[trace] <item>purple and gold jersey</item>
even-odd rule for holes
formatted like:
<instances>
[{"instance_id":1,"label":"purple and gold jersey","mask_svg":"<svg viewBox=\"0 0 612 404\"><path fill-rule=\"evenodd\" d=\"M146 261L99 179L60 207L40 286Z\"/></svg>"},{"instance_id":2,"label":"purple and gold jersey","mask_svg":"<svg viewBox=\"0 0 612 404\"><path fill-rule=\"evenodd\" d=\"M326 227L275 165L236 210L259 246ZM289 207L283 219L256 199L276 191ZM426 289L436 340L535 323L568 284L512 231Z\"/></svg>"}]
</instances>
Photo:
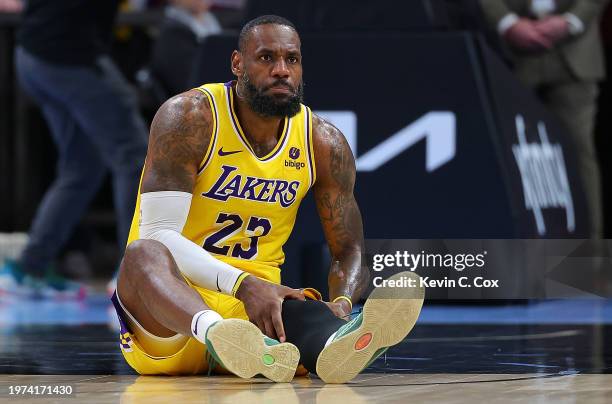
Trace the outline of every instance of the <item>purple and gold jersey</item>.
<instances>
[{"instance_id":1,"label":"purple and gold jersey","mask_svg":"<svg viewBox=\"0 0 612 404\"><path fill-rule=\"evenodd\" d=\"M282 133L275 148L266 156L257 157L247 139L234 111L234 96L230 83L222 84L205 84L197 89L206 95L211 103L214 126L209 148L203 157L195 184L191 206L182 235L201 246L217 258L245 271L274 282L280 282L280 266L284 261L283 246L291 234L300 202L316 180L312 140L312 112L303 104L299 113L290 118L285 118ZM128 242L138 239L139 205L141 200L139 195Z\"/></svg>"}]
</instances>

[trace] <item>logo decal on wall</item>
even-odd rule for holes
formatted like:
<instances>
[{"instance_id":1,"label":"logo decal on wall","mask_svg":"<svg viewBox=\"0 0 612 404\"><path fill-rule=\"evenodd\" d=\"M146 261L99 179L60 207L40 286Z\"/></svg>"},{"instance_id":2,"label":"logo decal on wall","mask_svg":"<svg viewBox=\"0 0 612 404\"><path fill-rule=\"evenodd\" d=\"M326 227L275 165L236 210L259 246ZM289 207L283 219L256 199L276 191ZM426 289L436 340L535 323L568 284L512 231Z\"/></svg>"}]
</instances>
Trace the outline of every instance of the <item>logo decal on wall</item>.
<instances>
[{"instance_id":1,"label":"logo decal on wall","mask_svg":"<svg viewBox=\"0 0 612 404\"><path fill-rule=\"evenodd\" d=\"M431 173L454 158L456 151L456 116L451 112L430 112L411 124L407 126L358 158L356 162L358 171L373 171L389 161L421 140L426 138L426 170Z\"/></svg>"},{"instance_id":2,"label":"logo decal on wall","mask_svg":"<svg viewBox=\"0 0 612 404\"><path fill-rule=\"evenodd\" d=\"M511 147L520 172L526 210L532 210L535 219L538 235L546 235L546 227L542 211L543 209L558 208L563 208L566 213L568 232L575 232L575 215L571 191L568 179L562 148L560 144L551 144L548 138L546 127L542 121L537 124L540 142L528 143L526 137L526 130L523 116L517 115L515 119L519 143Z\"/></svg>"},{"instance_id":3,"label":"logo decal on wall","mask_svg":"<svg viewBox=\"0 0 612 404\"><path fill-rule=\"evenodd\" d=\"M453 159L456 154L456 115L450 111L431 111L385 140L362 155L356 158L357 171L371 172L376 170L423 139L426 139L426 170L431 173ZM343 132L355 156L357 156L357 132L356 115L351 111L317 111L316 113L331 122Z\"/></svg>"}]
</instances>

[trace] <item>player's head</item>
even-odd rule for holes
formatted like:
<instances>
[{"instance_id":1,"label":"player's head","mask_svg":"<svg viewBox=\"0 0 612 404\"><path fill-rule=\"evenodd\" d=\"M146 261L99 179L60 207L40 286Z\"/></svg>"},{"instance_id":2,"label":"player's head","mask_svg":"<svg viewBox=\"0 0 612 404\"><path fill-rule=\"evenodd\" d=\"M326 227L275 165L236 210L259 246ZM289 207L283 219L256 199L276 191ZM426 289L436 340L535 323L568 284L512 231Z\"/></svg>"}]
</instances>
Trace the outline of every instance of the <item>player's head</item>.
<instances>
[{"instance_id":1,"label":"player's head","mask_svg":"<svg viewBox=\"0 0 612 404\"><path fill-rule=\"evenodd\" d=\"M278 116L292 116L299 112L303 94L302 70L300 45L300 38L294 25L285 18L273 15L265 15L251 20L243 27L239 36L238 49L232 53L232 70L238 79L238 92L240 96L245 98L252 109L261 116L267 117Z\"/></svg>"}]
</instances>

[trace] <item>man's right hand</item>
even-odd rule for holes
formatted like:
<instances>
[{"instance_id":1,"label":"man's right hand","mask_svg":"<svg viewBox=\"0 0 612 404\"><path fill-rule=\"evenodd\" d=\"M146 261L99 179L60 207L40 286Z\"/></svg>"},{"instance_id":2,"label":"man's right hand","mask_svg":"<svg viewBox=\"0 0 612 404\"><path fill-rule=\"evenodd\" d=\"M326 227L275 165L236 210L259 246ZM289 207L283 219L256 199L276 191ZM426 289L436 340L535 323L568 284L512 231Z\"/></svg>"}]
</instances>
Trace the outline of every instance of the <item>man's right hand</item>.
<instances>
[{"instance_id":1,"label":"man's right hand","mask_svg":"<svg viewBox=\"0 0 612 404\"><path fill-rule=\"evenodd\" d=\"M282 309L282 302L286 299L306 300L301 290L291 288L262 280L253 275L249 275L244 279L236 292L235 296L243 302L247 314L251 322L258 326L261 331L269 337L277 339L283 343L286 339L281 313Z\"/></svg>"},{"instance_id":2,"label":"man's right hand","mask_svg":"<svg viewBox=\"0 0 612 404\"><path fill-rule=\"evenodd\" d=\"M526 50L543 50L552 48L553 42L539 31L532 20L525 18L521 18L505 32L504 37L509 44L516 48Z\"/></svg>"},{"instance_id":3,"label":"man's right hand","mask_svg":"<svg viewBox=\"0 0 612 404\"><path fill-rule=\"evenodd\" d=\"M570 35L569 24L566 19L562 16L558 15L554 15L546 18L542 20L537 22L535 26L539 33L548 39L552 43L556 43L564 39Z\"/></svg>"}]
</instances>

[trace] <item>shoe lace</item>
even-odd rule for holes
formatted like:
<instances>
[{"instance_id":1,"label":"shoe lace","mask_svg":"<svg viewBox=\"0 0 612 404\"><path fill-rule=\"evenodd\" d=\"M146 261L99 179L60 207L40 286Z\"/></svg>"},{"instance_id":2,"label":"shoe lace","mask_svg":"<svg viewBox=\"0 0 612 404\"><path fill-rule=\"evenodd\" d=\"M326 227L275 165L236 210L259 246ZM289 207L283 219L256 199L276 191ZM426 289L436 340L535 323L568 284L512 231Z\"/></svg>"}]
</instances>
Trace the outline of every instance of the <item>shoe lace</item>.
<instances>
[{"instance_id":1,"label":"shoe lace","mask_svg":"<svg viewBox=\"0 0 612 404\"><path fill-rule=\"evenodd\" d=\"M343 317L344 318L348 317L349 321L352 317L353 318L358 315L363 311L363 307L359 307L358 309L354 310L349 314Z\"/></svg>"}]
</instances>

